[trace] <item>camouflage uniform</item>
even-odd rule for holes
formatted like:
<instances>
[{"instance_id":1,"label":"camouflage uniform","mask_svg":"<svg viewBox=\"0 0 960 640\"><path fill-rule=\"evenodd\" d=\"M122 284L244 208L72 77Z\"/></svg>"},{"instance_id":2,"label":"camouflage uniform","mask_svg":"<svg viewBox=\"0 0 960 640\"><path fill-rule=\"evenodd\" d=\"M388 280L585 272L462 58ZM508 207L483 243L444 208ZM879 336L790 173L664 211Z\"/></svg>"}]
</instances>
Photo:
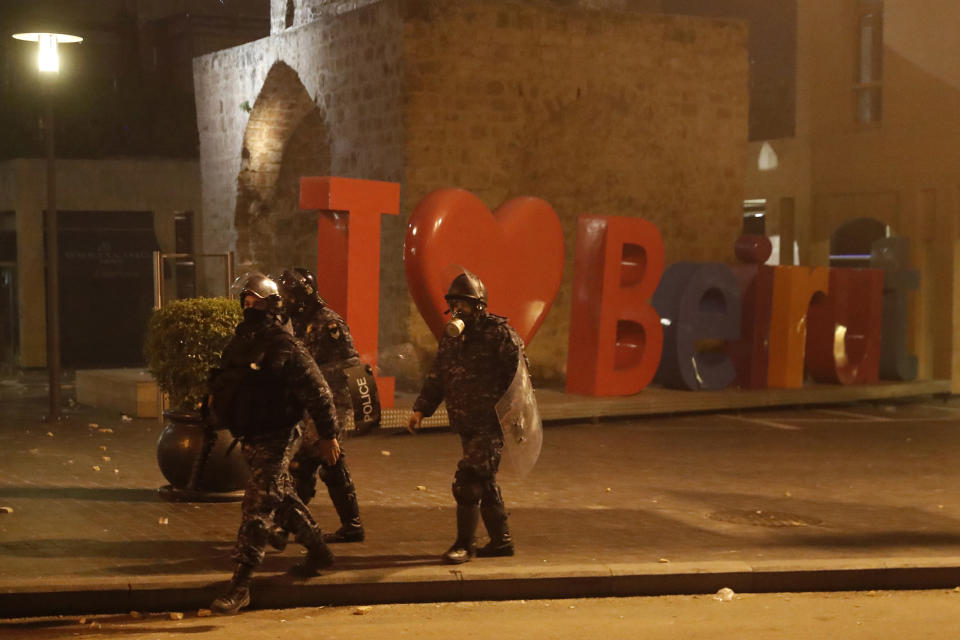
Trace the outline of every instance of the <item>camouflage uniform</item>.
<instances>
[{"instance_id":1,"label":"camouflage uniform","mask_svg":"<svg viewBox=\"0 0 960 640\"><path fill-rule=\"evenodd\" d=\"M522 340L503 317L480 311L477 317L458 337L442 336L434 363L414 404L413 411L422 413L426 417L432 415L441 402L445 400L451 428L460 435L463 454L455 474L452 490L458 506L458 540L469 533L469 540L460 540L472 546L472 532L467 531L472 517L474 530L477 520L471 515L478 505L492 541L505 538L512 547L506 527L506 513L496 477L503 447L502 433L495 406L514 378L519 357L526 359ZM461 531L461 520L466 517L466 530Z\"/></svg>"},{"instance_id":2,"label":"camouflage uniform","mask_svg":"<svg viewBox=\"0 0 960 640\"><path fill-rule=\"evenodd\" d=\"M347 325L339 314L324 304L316 303L306 313L292 317L295 335L301 339L331 387L337 414L337 439L341 439L345 429L352 421L353 407L345 369L362 363ZM309 503L315 494L317 473L327 487L328 493L341 521L341 529L325 538L329 542L359 541L363 539L363 529L360 521L356 490L348 469L343 448L336 463L332 466L324 461L317 450L317 435L307 418L303 425L303 439L290 467L297 493L304 503Z\"/></svg>"},{"instance_id":3,"label":"camouflage uniform","mask_svg":"<svg viewBox=\"0 0 960 640\"><path fill-rule=\"evenodd\" d=\"M324 549L319 527L294 490L288 469L296 436L296 417L286 426L243 438L242 450L251 472L242 505L242 519L232 557L238 564L254 567L262 561L269 529L274 521L310 549ZM294 406L307 411L322 436L333 439L336 432L336 418L331 390L310 355L294 337L283 328L274 316L268 315L265 323L242 321L222 357L223 368L245 364L244 356L254 342L265 341L267 345L261 369L269 372L285 391L280 397L264 397L262 401L278 408Z\"/></svg>"}]
</instances>

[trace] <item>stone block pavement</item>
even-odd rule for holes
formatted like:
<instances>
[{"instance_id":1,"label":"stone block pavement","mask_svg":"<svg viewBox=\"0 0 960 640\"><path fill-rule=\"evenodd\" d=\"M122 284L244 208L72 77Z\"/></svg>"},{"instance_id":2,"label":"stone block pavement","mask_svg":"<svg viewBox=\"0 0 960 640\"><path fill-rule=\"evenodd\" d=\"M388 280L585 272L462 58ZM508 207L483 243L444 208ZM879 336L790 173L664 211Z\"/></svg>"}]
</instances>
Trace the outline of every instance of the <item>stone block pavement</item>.
<instances>
[{"instance_id":1,"label":"stone block pavement","mask_svg":"<svg viewBox=\"0 0 960 640\"><path fill-rule=\"evenodd\" d=\"M337 565L311 581L294 580L285 573L300 555L298 544L268 555L254 584L254 607L712 592L726 586L738 591L780 591L954 587L960 584L960 465L960 401L923 398L826 408L763 410L548 425L540 463L526 479L500 478L519 552L513 558L481 559L452 568L438 559L454 538L454 505L449 489L459 452L458 438L442 429L411 436L393 430L349 439L344 446L356 481L368 539L362 544L336 545ZM231 569L228 556L239 521L239 503L170 503L157 498L157 488L166 483L155 463L155 444L163 425L155 420L125 418L118 413L77 405L63 424L44 423L46 396L8 384L0 386L0 505L13 511L0 514L0 617L204 608L223 587ZM336 528L334 512L324 494L310 505L324 529Z\"/></svg>"}]
</instances>

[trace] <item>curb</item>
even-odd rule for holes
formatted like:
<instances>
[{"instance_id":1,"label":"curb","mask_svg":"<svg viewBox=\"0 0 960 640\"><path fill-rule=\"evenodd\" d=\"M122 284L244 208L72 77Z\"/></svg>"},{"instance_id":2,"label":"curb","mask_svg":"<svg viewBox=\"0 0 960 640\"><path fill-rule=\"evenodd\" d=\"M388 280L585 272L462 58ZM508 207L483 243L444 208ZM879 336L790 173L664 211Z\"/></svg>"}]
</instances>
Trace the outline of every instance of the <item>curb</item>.
<instances>
[{"instance_id":1,"label":"curb","mask_svg":"<svg viewBox=\"0 0 960 640\"><path fill-rule=\"evenodd\" d=\"M737 593L951 589L960 584L960 565L940 559L917 559L906 561L808 561L780 567L731 562L725 563L578 567L556 567L549 571L499 570L474 570L465 566L440 572L435 567L395 571L352 571L325 575L309 582L299 581L282 574L254 578L252 608L279 609L301 607L493 600L587 598L711 594L726 586ZM0 595L0 619L65 615L171 611L195 611L208 608L213 599L224 589L228 575L223 573L140 582L102 581L56 585L27 584L5 587Z\"/></svg>"}]
</instances>

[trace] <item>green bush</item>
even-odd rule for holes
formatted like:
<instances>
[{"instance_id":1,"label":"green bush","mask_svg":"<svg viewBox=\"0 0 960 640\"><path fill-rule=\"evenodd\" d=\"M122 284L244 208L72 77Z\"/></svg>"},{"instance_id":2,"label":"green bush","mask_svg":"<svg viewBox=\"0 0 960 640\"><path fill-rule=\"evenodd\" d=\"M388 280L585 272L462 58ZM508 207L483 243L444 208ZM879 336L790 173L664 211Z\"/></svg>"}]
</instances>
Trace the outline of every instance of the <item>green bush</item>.
<instances>
[{"instance_id":1,"label":"green bush","mask_svg":"<svg viewBox=\"0 0 960 640\"><path fill-rule=\"evenodd\" d=\"M220 355L242 318L242 313L238 301L220 298L194 298L174 301L154 312L149 321L144 351L149 368L161 390L169 395L171 408L178 410L196 410L205 396L209 370L218 363Z\"/></svg>"}]
</instances>

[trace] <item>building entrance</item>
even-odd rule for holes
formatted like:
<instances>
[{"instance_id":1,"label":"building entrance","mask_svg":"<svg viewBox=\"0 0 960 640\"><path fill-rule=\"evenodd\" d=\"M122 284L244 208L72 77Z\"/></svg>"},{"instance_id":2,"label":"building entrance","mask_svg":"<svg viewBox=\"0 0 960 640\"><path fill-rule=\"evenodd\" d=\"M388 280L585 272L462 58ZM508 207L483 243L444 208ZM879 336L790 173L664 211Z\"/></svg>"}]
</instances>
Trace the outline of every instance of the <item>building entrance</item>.
<instances>
[{"instance_id":1,"label":"building entrance","mask_svg":"<svg viewBox=\"0 0 960 640\"><path fill-rule=\"evenodd\" d=\"M62 211L58 213L61 361L65 368L102 368L140 366L144 365L143 346L147 323L153 309L153 252L158 249L151 212Z\"/></svg>"}]
</instances>

